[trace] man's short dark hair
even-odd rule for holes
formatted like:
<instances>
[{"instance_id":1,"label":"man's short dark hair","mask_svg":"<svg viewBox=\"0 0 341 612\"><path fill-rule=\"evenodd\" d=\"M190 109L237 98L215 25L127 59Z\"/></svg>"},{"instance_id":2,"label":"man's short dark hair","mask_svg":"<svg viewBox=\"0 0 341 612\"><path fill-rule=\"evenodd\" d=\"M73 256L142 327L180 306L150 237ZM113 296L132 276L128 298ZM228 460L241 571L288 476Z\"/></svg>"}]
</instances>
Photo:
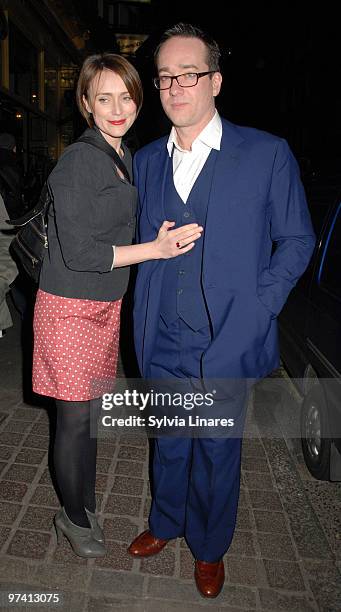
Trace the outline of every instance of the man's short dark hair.
<instances>
[{"instance_id":1,"label":"man's short dark hair","mask_svg":"<svg viewBox=\"0 0 341 612\"><path fill-rule=\"evenodd\" d=\"M205 44L207 52L207 62L209 70L220 71L219 61L221 54L218 44L209 34L200 29L200 28L190 24L181 22L169 28L164 32L154 53L154 59L156 64L159 52L162 45L168 40L174 37L195 38L199 39Z\"/></svg>"}]
</instances>

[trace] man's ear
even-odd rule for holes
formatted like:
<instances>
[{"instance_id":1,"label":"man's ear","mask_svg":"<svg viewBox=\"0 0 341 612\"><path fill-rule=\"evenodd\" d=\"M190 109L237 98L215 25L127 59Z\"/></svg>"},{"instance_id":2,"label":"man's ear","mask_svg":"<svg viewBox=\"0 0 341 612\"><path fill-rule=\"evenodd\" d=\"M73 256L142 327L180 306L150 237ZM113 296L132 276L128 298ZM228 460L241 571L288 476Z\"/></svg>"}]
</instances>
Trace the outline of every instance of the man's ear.
<instances>
[{"instance_id":1,"label":"man's ear","mask_svg":"<svg viewBox=\"0 0 341 612\"><path fill-rule=\"evenodd\" d=\"M91 114L92 112L92 111L84 94L82 96L82 100L85 108L87 112Z\"/></svg>"},{"instance_id":2,"label":"man's ear","mask_svg":"<svg viewBox=\"0 0 341 612\"><path fill-rule=\"evenodd\" d=\"M214 95L214 97L218 95L220 91L222 83L222 76L220 72L215 72L212 77L213 97Z\"/></svg>"}]
</instances>

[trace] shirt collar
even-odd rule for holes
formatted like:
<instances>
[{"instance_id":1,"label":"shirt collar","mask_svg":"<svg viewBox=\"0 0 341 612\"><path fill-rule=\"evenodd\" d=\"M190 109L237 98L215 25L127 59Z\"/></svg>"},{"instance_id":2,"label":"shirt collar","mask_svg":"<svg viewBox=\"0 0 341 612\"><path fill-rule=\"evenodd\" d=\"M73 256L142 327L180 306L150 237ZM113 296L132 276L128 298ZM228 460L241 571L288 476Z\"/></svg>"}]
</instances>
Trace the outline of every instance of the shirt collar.
<instances>
[{"instance_id":1,"label":"shirt collar","mask_svg":"<svg viewBox=\"0 0 341 612\"><path fill-rule=\"evenodd\" d=\"M214 116L197 137L192 144L192 150L195 150L197 144L201 143L207 146L212 149L220 150L221 141L222 135L222 123L220 117L216 109ZM180 151L185 151L178 145L176 133L174 125L171 130L167 144L167 148L170 157L172 155L173 145Z\"/></svg>"}]
</instances>

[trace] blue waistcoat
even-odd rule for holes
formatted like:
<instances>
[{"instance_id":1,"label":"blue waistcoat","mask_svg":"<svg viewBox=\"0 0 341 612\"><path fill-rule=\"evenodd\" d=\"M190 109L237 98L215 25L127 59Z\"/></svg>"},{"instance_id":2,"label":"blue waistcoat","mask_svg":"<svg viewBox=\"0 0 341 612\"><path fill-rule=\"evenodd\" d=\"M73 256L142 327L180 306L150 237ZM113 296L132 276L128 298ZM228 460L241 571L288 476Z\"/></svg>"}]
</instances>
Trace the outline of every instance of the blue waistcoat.
<instances>
[{"instance_id":1,"label":"blue waistcoat","mask_svg":"<svg viewBox=\"0 0 341 612\"><path fill-rule=\"evenodd\" d=\"M193 249L187 254L167 260L161 295L161 306L160 313L163 319L168 326L176 320L180 318L195 331L209 324L209 318L202 289L201 277L202 273L203 235L196 243ZM166 219L176 221L176 227L190 223L197 223L205 227L207 208L211 187L215 162L217 157L217 151L212 149L191 191L186 204L182 201L175 188L173 179L172 158L168 159L168 169L166 178L164 203Z\"/></svg>"}]
</instances>

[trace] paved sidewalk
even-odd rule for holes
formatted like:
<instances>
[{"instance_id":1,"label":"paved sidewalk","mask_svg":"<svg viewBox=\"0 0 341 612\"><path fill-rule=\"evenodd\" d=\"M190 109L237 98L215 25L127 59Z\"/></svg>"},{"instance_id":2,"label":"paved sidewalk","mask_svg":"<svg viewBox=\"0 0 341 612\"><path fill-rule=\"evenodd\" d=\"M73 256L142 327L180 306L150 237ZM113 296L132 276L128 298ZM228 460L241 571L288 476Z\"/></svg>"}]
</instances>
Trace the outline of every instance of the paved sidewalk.
<instances>
[{"instance_id":1,"label":"paved sidewalk","mask_svg":"<svg viewBox=\"0 0 341 612\"><path fill-rule=\"evenodd\" d=\"M39 610L61 609L73 612L108 612L112 610L159 612L171 610L194 611L209 607L217 611L253 610L299 612L317 611L336 612L341 609L341 552L340 548L341 484L319 482L311 478L304 465L297 440L284 440L281 436L262 438L262 415L266 412L265 397L261 390L255 397L258 421L248 424L254 436L246 438L243 445L242 482L237 528L232 546L225 558L226 584L220 597L212 601L202 599L197 593L193 578L193 560L184 541L171 542L157 557L146 560L134 560L126 552L127 545L146 525L150 501L148 481L148 443L141 435L126 434L99 441L97 491L99 508L107 540L108 555L101 559L85 561L73 554L66 539L57 548L51 520L59 505L48 466L50 428L53 408L24 404L21 386L20 324L16 316L15 325L0 341L0 590L58 592L64 595L63 607L31 605L24 608Z\"/></svg>"}]
</instances>

